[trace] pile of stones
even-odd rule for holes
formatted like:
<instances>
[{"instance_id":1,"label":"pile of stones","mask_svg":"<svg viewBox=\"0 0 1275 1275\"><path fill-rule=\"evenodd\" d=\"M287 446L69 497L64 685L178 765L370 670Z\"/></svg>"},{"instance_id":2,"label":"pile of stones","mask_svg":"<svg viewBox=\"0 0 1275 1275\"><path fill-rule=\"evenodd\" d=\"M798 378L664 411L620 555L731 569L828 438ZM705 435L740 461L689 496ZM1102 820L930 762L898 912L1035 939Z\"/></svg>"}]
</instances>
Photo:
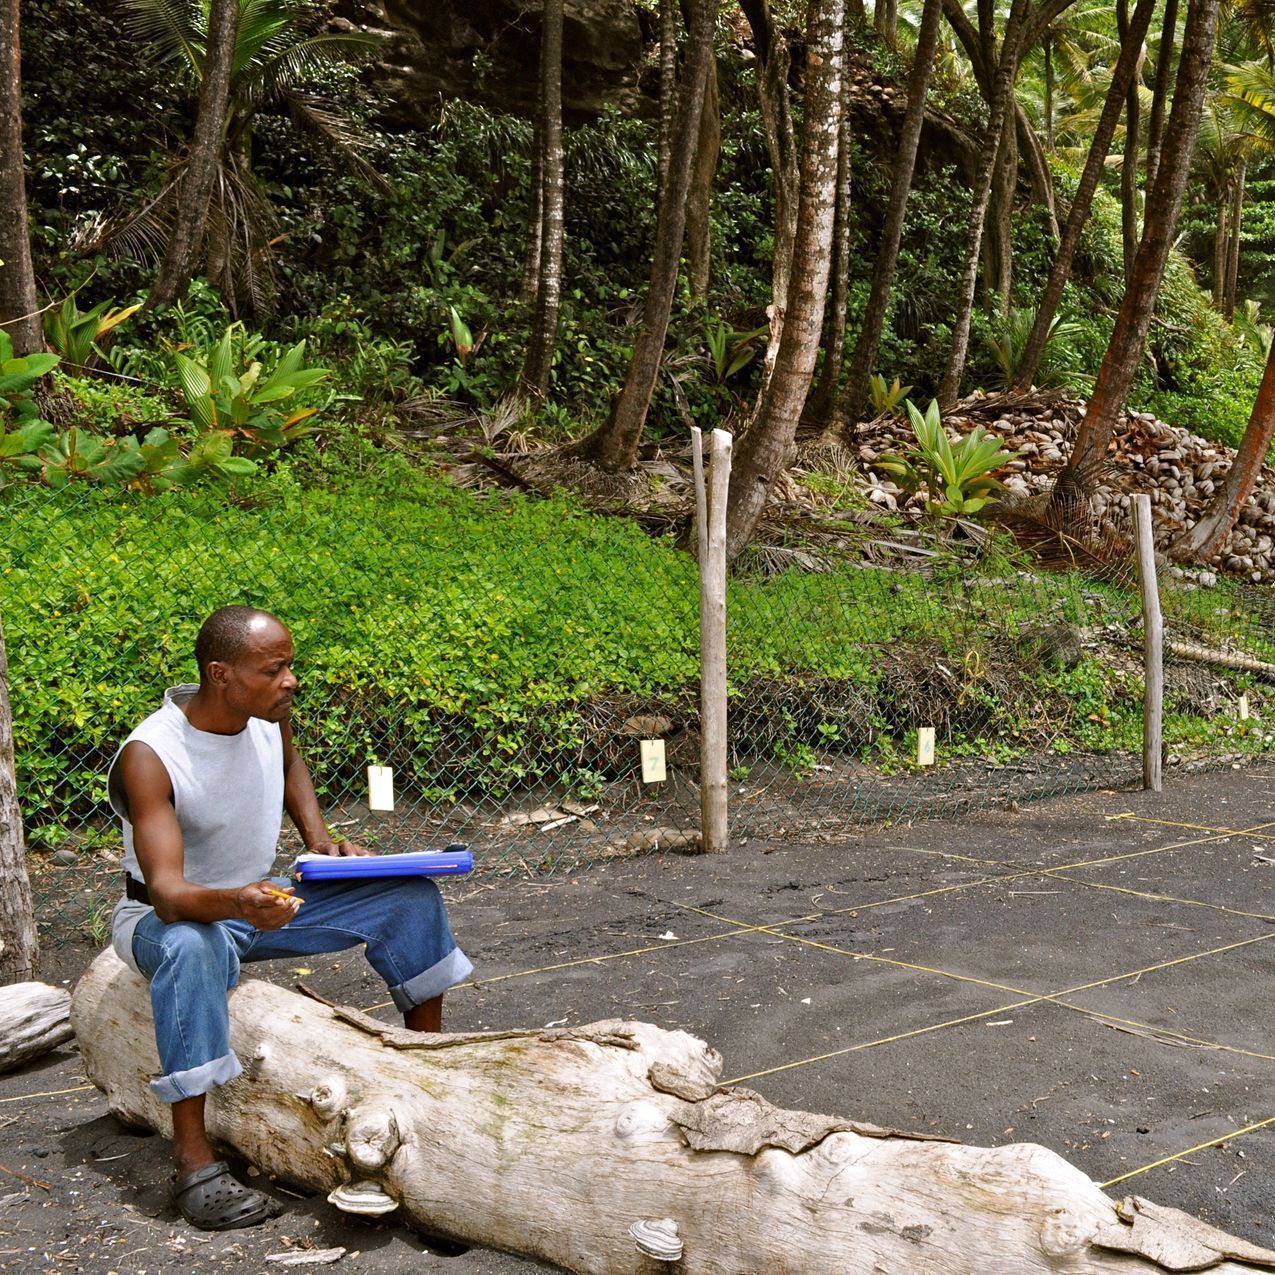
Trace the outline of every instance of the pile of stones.
<instances>
[{"instance_id":1,"label":"pile of stones","mask_svg":"<svg viewBox=\"0 0 1275 1275\"><path fill-rule=\"evenodd\" d=\"M1109 457L1109 474L1092 501L1092 512L1100 530L1116 535L1127 534L1131 496L1142 491L1150 495L1155 516L1157 544L1166 546L1183 528L1194 524L1223 483L1233 462L1235 451L1142 412L1130 411L1123 421ZM1047 495L1070 452L1084 405L1067 402L1038 404L1029 399L996 412L969 411L978 401L962 403L960 413L946 418L949 429L966 433L979 423L998 438L1005 449L1017 455L996 474L1007 486L1006 500L1022 502ZM1211 567L1257 582L1275 581L1275 471L1266 466L1227 541ZM903 492L876 463L884 454L904 451L914 440L906 421L887 417L861 428L857 452L866 472L869 499L885 510L920 511L922 498Z\"/></svg>"}]
</instances>

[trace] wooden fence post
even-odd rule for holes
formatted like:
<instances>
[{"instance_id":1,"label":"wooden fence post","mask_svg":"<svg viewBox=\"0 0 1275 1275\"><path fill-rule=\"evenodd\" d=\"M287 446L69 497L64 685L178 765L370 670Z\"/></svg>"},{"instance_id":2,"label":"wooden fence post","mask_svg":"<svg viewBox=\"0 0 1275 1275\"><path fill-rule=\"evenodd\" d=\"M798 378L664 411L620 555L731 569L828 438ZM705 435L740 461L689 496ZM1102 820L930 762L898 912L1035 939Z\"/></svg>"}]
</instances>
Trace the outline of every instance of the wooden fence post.
<instances>
[{"instance_id":1,"label":"wooden fence post","mask_svg":"<svg viewBox=\"0 0 1275 1275\"><path fill-rule=\"evenodd\" d=\"M691 430L696 497L696 526L700 584L701 725L700 785L701 803L701 850L706 853L724 852L728 847L727 768L726 559L726 508L733 439L730 433L716 428L710 436L710 467L705 483L702 436L698 427Z\"/></svg>"},{"instance_id":2,"label":"wooden fence post","mask_svg":"<svg viewBox=\"0 0 1275 1275\"><path fill-rule=\"evenodd\" d=\"M1159 599L1152 530L1150 497L1146 493L1133 496L1133 510L1137 549L1136 557L1141 596L1144 639L1144 680L1143 789L1158 792L1162 790L1163 656L1163 623Z\"/></svg>"}]
</instances>

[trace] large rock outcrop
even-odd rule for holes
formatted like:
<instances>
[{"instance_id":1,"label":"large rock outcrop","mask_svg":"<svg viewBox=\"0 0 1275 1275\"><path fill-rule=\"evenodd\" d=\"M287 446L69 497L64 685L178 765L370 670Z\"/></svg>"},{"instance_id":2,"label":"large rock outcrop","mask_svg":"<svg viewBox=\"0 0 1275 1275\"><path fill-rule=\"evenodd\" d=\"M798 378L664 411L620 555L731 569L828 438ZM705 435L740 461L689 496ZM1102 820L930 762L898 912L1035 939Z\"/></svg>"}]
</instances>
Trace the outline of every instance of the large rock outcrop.
<instances>
[{"instance_id":1,"label":"large rock outcrop","mask_svg":"<svg viewBox=\"0 0 1275 1275\"><path fill-rule=\"evenodd\" d=\"M391 120L414 127L434 122L440 99L459 97L503 111L530 114L536 100L541 0L348 0L340 6L340 21L385 35L387 44L373 76L388 99ZM564 0L563 106L568 119L588 119L611 107L628 112L637 107L639 70L643 54L642 30L636 6L629 0Z\"/></svg>"}]
</instances>

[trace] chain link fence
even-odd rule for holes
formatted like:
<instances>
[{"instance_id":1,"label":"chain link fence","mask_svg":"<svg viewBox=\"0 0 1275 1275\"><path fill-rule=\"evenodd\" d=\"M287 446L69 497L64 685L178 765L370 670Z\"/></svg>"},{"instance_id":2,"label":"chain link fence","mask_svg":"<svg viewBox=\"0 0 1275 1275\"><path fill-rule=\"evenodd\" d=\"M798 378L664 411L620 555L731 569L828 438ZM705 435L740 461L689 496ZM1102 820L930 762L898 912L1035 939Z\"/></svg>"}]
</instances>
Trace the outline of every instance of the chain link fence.
<instances>
[{"instance_id":1,"label":"chain link fence","mask_svg":"<svg viewBox=\"0 0 1275 1275\"><path fill-rule=\"evenodd\" d=\"M294 726L331 826L384 851L468 843L483 873L559 873L614 856L693 848L699 832L698 574L673 522L656 532L559 501L469 492L404 470L401 479L353 478L339 490L300 490L281 477L236 500L214 490L150 496L14 485L1 492L0 601L8 644L19 783L39 918L47 936L104 939L119 886L118 829L106 806L105 771L120 741L174 683L194 680L193 635L209 611L233 601L273 609L293 628L300 682ZM740 563L727 592L732 840L831 838L856 825L971 810L1132 781L1140 774L1142 676L1139 601L1130 558L1117 539L1081 570L1038 574L1001 540L982 533L952 545L867 521L853 552L810 554L793 545L763 544ZM1222 762L1269 745L1262 723L1272 605L1264 591L1167 578L1166 747L1174 760ZM392 767L397 797L392 814L368 810L366 766ZM665 778L643 779L641 741L662 742ZM932 730L935 764L917 763Z\"/></svg>"}]
</instances>

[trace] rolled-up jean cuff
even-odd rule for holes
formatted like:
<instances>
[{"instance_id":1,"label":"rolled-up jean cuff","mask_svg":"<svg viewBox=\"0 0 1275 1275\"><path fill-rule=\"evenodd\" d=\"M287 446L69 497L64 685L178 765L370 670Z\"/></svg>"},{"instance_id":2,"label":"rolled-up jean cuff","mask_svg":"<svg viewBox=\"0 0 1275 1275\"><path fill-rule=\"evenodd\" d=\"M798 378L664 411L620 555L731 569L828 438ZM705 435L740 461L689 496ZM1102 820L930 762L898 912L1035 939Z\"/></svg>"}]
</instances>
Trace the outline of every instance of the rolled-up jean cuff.
<instances>
[{"instance_id":1,"label":"rolled-up jean cuff","mask_svg":"<svg viewBox=\"0 0 1275 1275\"><path fill-rule=\"evenodd\" d=\"M171 1073L149 1081L150 1088L162 1102L169 1104L201 1095L234 1079L241 1074L243 1069L236 1055L232 1052L188 1070Z\"/></svg>"},{"instance_id":2,"label":"rolled-up jean cuff","mask_svg":"<svg viewBox=\"0 0 1275 1275\"><path fill-rule=\"evenodd\" d=\"M452 949L444 958L431 967L403 983L389 989L391 997L400 1012L405 1013L414 1007L442 994L450 988L468 977L473 971L472 963L458 947Z\"/></svg>"}]
</instances>

